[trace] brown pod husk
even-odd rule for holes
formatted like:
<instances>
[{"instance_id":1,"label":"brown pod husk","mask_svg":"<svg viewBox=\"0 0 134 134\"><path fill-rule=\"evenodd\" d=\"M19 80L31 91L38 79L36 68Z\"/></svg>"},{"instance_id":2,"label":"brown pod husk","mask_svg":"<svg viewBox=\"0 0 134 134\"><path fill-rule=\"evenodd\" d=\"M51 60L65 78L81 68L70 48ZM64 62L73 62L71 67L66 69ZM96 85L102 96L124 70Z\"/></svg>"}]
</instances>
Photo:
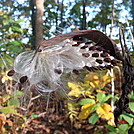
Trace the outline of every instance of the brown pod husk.
<instances>
[{"instance_id":1,"label":"brown pod husk","mask_svg":"<svg viewBox=\"0 0 134 134\"><path fill-rule=\"evenodd\" d=\"M65 34L57 35L56 37L48 39L49 40L46 40L39 44L37 45L39 46L38 49L44 49L45 47L57 44L67 39L76 38L81 38L79 37L86 38L93 41L93 42L97 43L97 46L100 46L107 50L109 50L110 54L111 55L118 59L119 60L123 60L123 59L118 48L115 43L115 41L114 43L111 39L101 32L96 30L81 30L77 31Z\"/></svg>"}]
</instances>

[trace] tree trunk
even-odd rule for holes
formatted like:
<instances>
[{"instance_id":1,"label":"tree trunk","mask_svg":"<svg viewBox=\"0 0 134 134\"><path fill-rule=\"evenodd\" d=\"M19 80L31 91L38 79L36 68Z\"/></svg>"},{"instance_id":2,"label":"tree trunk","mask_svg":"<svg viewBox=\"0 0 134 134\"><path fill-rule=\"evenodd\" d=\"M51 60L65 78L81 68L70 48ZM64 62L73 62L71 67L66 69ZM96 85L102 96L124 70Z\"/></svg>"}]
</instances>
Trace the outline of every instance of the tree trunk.
<instances>
[{"instance_id":1,"label":"tree trunk","mask_svg":"<svg viewBox=\"0 0 134 134\"><path fill-rule=\"evenodd\" d=\"M105 6L105 2L102 0L102 23L101 24L102 28L102 32L106 33L105 24L105 11L104 10Z\"/></svg>"},{"instance_id":2,"label":"tree trunk","mask_svg":"<svg viewBox=\"0 0 134 134\"><path fill-rule=\"evenodd\" d=\"M30 8L32 12L31 17L32 31L31 45L31 48L34 49L36 48L35 41L35 20L34 22L35 18L35 12L36 12L34 8L35 6L34 0L30 0Z\"/></svg>"},{"instance_id":3,"label":"tree trunk","mask_svg":"<svg viewBox=\"0 0 134 134\"><path fill-rule=\"evenodd\" d=\"M133 28L133 37L134 35L134 0L131 0L132 4L132 12L133 24L132 22Z\"/></svg>"},{"instance_id":4,"label":"tree trunk","mask_svg":"<svg viewBox=\"0 0 134 134\"><path fill-rule=\"evenodd\" d=\"M64 8L63 10L64 6L63 4L64 0L62 0L61 5L61 11L60 18L61 24L60 25L62 29L63 27L63 18Z\"/></svg>"},{"instance_id":5,"label":"tree trunk","mask_svg":"<svg viewBox=\"0 0 134 134\"><path fill-rule=\"evenodd\" d=\"M83 13L82 26L82 30L86 30L87 29L86 22L86 9L85 11L87 0L83 0L82 3L83 1Z\"/></svg>"},{"instance_id":6,"label":"tree trunk","mask_svg":"<svg viewBox=\"0 0 134 134\"><path fill-rule=\"evenodd\" d=\"M111 21L110 34L111 39L113 35L112 31L113 32L114 19L114 0L112 2L112 16Z\"/></svg>"},{"instance_id":7,"label":"tree trunk","mask_svg":"<svg viewBox=\"0 0 134 134\"><path fill-rule=\"evenodd\" d=\"M36 13L35 28L35 41L37 47L39 43L43 41L43 21L44 7L44 0L35 0L36 9Z\"/></svg>"}]
</instances>

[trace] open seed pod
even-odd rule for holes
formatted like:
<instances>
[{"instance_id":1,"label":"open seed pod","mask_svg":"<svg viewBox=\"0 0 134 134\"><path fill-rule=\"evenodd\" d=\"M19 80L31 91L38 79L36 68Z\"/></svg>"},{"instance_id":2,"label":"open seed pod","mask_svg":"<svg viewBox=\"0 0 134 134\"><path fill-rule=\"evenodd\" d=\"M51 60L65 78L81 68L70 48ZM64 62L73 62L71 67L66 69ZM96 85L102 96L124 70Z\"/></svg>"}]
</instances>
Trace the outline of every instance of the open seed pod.
<instances>
[{"instance_id":1,"label":"open seed pod","mask_svg":"<svg viewBox=\"0 0 134 134\"><path fill-rule=\"evenodd\" d=\"M22 77L26 75L29 82L30 82L30 86L34 85L35 88L42 92L47 92L60 91L60 93L62 88L63 90L63 81L61 78L64 74L71 73L79 74L79 70L84 69L91 71L106 69L109 69L116 65L117 61L113 58L119 59L117 60L122 60L121 54L120 53L116 45L111 39L101 32L100 31L92 30L81 30L75 32L59 35L53 38L51 38L42 42L42 43L38 45L38 49L35 51L24 52L18 55L15 60L14 63L14 69L17 74ZM67 81L67 77L64 77L65 81Z\"/></svg>"}]
</instances>

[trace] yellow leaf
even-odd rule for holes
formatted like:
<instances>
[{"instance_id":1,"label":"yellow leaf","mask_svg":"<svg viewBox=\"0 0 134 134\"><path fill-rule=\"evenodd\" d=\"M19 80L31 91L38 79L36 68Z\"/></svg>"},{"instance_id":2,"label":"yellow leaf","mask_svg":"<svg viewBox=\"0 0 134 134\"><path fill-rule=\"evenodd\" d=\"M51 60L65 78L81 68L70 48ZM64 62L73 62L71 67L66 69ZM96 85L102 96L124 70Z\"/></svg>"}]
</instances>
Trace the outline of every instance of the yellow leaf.
<instances>
[{"instance_id":1,"label":"yellow leaf","mask_svg":"<svg viewBox=\"0 0 134 134\"><path fill-rule=\"evenodd\" d=\"M17 114L17 110L14 109L14 106L6 106L8 107L4 107L0 109L0 112L3 112L5 114Z\"/></svg>"},{"instance_id":2,"label":"yellow leaf","mask_svg":"<svg viewBox=\"0 0 134 134\"><path fill-rule=\"evenodd\" d=\"M82 106L81 111L78 117L80 119L85 119L89 116L90 112L90 110L95 103L93 102L94 103L89 103Z\"/></svg>"},{"instance_id":3,"label":"yellow leaf","mask_svg":"<svg viewBox=\"0 0 134 134\"><path fill-rule=\"evenodd\" d=\"M109 122L107 122L109 126L110 125L115 127L116 126L114 120L114 118L111 119L107 121Z\"/></svg>"},{"instance_id":4,"label":"yellow leaf","mask_svg":"<svg viewBox=\"0 0 134 134\"><path fill-rule=\"evenodd\" d=\"M105 114L100 117L103 118L107 120L113 119L114 117L113 113L110 112L110 113Z\"/></svg>"},{"instance_id":5,"label":"yellow leaf","mask_svg":"<svg viewBox=\"0 0 134 134\"><path fill-rule=\"evenodd\" d=\"M95 98L95 96L93 96L91 91L87 90L89 91L85 91L84 95L85 93L85 97L86 96L90 98Z\"/></svg>"},{"instance_id":6,"label":"yellow leaf","mask_svg":"<svg viewBox=\"0 0 134 134\"><path fill-rule=\"evenodd\" d=\"M83 88L80 86L76 84L69 82L68 83L68 87L72 89L68 94L69 96L73 96L78 97L85 92Z\"/></svg>"},{"instance_id":7,"label":"yellow leaf","mask_svg":"<svg viewBox=\"0 0 134 134\"><path fill-rule=\"evenodd\" d=\"M114 118L113 113L111 113L112 108L111 107L109 104L103 103L105 104L100 105L100 107L96 110L96 114L97 113L99 117L104 118L107 120L112 119L110 118Z\"/></svg>"},{"instance_id":8,"label":"yellow leaf","mask_svg":"<svg viewBox=\"0 0 134 134\"><path fill-rule=\"evenodd\" d=\"M91 74L88 74L85 76L84 81L91 81L98 80L98 76L97 76L93 73L89 73Z\"/></svg>"},{"instance_id":9,"label":"yellow leaf","mask_svg":"<svg viewBox=\"0 0 134 134\"><path fill-rule=\"evenodd\" d=\"M8 71L2 73L3 75L2 80L1 78L2 83L4 83L8 80L12 80L12 77L7 76Z\"/></svg>"}]
</instances>

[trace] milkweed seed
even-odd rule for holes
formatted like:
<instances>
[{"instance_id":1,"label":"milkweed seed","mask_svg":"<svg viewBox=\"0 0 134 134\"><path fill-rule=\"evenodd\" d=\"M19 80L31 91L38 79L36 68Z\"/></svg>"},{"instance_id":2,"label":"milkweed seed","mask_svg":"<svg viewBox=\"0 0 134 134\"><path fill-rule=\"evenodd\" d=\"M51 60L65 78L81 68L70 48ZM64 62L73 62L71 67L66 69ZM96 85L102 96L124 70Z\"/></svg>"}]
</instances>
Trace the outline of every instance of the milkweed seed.
<instances>
[{"instance_id":1,"label":"milkweed seed","mask_svg":"<svg viewBox=\"0 0 134 134\"><path fill-rule=\"evenodd\" d=\"M61 74L63 72L59 69L55 69L54 72L58 74Z\"/></svg>"},{"instance_id":2,"label":"milkweed seed","mask_svg":"<svg viewBox=\"0 0 134 134\"><path fill-rule=\"evenodd\" d=\"M107 65L106 67L107 69L111 69L113 67L111 65Z\"/></svg>"},{"instance_id":3,"label":"milkweed seed","mask_svg":"<svg viewBox=\"0 0 134 134\"><path fill-rule=\"evenodd\" d=\"M96 62L100 64L104 63L103 62L102 60L98 59L96 59Z\"/></svg>"},{"instance_id":4,"label":"milkweed seed","mask_svg":"<svg viewBox=\"0 0 134 134\"><path fill-rule=\"evenodd\" d=\"M101 47L97 47L96 50L101 51L103 51L105 49Z\"/></svg>"},{"instance_id":5,"label":"milkweed seed","mask_svg":"<svg viewBox=\"0 0 134 134\"><path fill-rule=\"evenodd\" d=\"M84 44L88 45L92 44L92 42L87 42Z\"/></svg>"},{"instance_id":6,"label":"milkweed seed","mask_svg":"<svg viewBox=\"0 0 134 134\"><path fill-rule=\"evenodd\" d=\"M116 64L118 62L115 60L111 60L111 64Z\"/></svg>"},{"instance_id":7,"label":"milkweed seed","mask_svg":"<svg viewBox=\"0 0 134 134\"><path fill-rule=\"evenodd\" d=\"M108 53L107 52L103 52L102 54L101 52L101 57L107 57L108 55Z\"/></svg>"},{"instance_id":8,"label":"milkweed seed","mask_svg":"<svg viewBox=\"0 0 134 134\"><path fill-rule=\"evenodd\" d=\"M105 58L104 61L107 62L111 62L111 59L109 58Z\"/></svg>"},{"instance_id":9,"label":"milkweed seed","mask_svg":"<svg viewBox=\"0 0 134 134\"><path fill-rule=\"evenodd\" d=\"M86 66L84 66L83 69L90 71L92 71L90 67Z\"/></svg>"},{"instance_id":10,"label":"milkweed seed","mask_svg":"<svg viewBox=\"0 0 134 134\"><path fill-rule=\"evenodd\" d=\"M82 56L85 57L89 57L91 55L88 53L82 53Z\"/></svg>"},{"instance_id":11,"label":"milkweed seed","mask_svg":"<svg viewBox=\"0 0 134 134\"><path fill-rule=\"evenodd\" d=\"M99 57L99 53L94 53L93 52L92 57Z\"/></svg>"},{"instance_id":12,"label":"milkweed seed","mask_svg":"<svg viewBox=\"0 0 134 134\"><path fill-rule=\"evenodd\" d=\"M73 41L83 41L83 38L79 37L75 37L74 36Z\"/></svg>"},{"instance_id":13,"label":"milkweed seed","mask_svg":"<svg viewBox=\"0 0 134 134\"><path fill-rule=\"evenodd\" d=\"M92 46L88 49L90 50L94 50L92 51L96 50L96 46Z\"/></svg>"},{"instance_id":14,"label":"milkweed seed","mask_svg":"<svg viewBox=\"0 0 134 134\"><path fill-rule=\"evenodd\" d=\"M86 45L80 48L83 49L88 48L88 46Z\"/></svg>"},{"instance_id":15,"label":"milkweed seed","mask_svg":"<svg viewBox=\"0 0 134 134\"><path fill-rule=\"evenodd\" d=\"M28 77L26 76L22 76L20 79L20 83L23 83L27 81Z\"/></svg>"},{"instance_id":16,"label":"milkweed seed","mask_svg":"<svg viewBox=\"0 0 134 134\"><path fill-rule=\"evenodd\" d=\"M18 83L18 90L21 90L22 88L22 84L20 83Z\"/></svg>"},{"instance_id":17,"label":"milkweed seed","mask_svg":"<svg viewBox=\"0 0 134 134\"><path fill-rule=\"evenodd\" d=\"M74 69L73 72L74 74L79 75L80 74L78 70Z\"/></svg>"},{"instance_id":18,"label":"milkweed seed","mask_svg":"<svg viewBox=\"0 0 134 134\"><path fill-rule=\"evenodd\" d=\"M71 46L75 46L73 47L78 46L81 44L74 44Z\"/></svg>"},{"instance_id":19,"label":"milkweed seed","mask_svg":"<svg viewBox=\"0 0 134 134\"><path fill-rule=\"evenodd\" d=\"M7 74L9 76L13 76L15 72L14 70L10 70Z\"/></svg>"}]
</instances>

